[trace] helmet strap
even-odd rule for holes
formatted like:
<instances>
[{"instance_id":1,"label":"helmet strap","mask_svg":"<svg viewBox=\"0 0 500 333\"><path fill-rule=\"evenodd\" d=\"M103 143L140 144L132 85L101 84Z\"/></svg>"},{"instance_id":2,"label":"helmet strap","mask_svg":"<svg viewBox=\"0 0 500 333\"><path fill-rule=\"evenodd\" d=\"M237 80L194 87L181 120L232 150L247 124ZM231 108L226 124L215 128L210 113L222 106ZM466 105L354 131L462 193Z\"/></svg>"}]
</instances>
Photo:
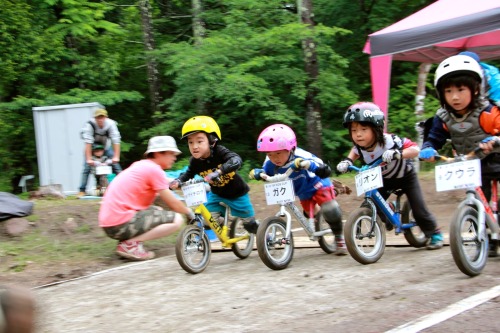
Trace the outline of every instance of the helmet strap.
<instances>
[{"instance_id":1,"label":"helmet strap","mask_svg":"<svg viewBox=\"0 0 500 333\"><path fill-rule=\"evenodd\" d=\"M289 151L290 153L287 163L295 159L294 151L295 153L295 147L293 148Z\"/></svg>"}]
</instances>

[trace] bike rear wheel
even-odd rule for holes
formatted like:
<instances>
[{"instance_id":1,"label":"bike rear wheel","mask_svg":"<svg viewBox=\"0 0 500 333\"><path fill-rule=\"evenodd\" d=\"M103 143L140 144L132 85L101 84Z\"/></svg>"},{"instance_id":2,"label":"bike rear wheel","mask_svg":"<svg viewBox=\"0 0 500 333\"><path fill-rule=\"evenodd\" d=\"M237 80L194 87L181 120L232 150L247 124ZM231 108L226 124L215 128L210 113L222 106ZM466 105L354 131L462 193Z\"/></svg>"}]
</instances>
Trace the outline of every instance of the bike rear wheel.
<instances>
[{"instance_id":1,"label":"bike rear wheel","mask_svg":"<svg viewBox=\"0 0 500 333\"><path fill-rule=\"evenodd\" d=\"M384 227L379 219L373 221L371 208L362 207L353 211L348 217L345 227L345 238L346 246L350 255L357 261L362 264L370 264L379 260L382 256L385 250L386 238L386 232ZM374 228L373 233L369 233L372 227L374 223Z\"/></svg>"},{"instance_id":2,"label":"bike rear wheel","mask_svg":"<svg viewBox=\"0 0 500 333\"><path fill-rule=\"evenodd\" d=\"M403 233L405 238L410 245L416 248L420 248L426 246L428 239L418 226L413 227L408 229L404 229ZM403 224L415 223L415 220L413 216L411 207L408 201L405 201L401 212L401 220Z\"/></svg>"},{"instance_id":3,"label":"bike rear wheel","mask_svg":"<svg viewBox=\"0 0 500 333\"><path fill-rule=\"evenodd\" d=\"M192 225L188 225L177 235L175 250L176 248L176 256L179 263L182 268L189 273L196 274L202 272L209 264L211 257L211 245L208 237L206 233L203 233L203 238L201 235L202 230L198 226Z\"/></svg>"},{"instance_id":4,"label":"bike rear wheel","mask_svg":"<svg viewBox=\"0 0 500 333\"><path fill-rule=\"evenodd\" d=\"M247 234L249 235L249 237L236 243L232 244L231 248L233 252L238 258L243 259L247 258L252 252L255 238L255 235L245 230L243 226L243 219L235 218L231 221L229 233L230 238L234 238L243 236Z\"/></svg>"},{"instance_id":5,"label":"bike rear wheel","mask_svg":"<svg viewBox=\"0 0 500 333\"><path fill-rule=\"evenodd\" d=\"M289 239L286 239L286 223L280 217L269 217L262 222L258 229L256 240L258 252L260 258L266 266L274 270L281 270L286 268L292 260L294 251L293 235L291 234Z\"/></svg>"},{"instance_id":6,"label":"bike rear wheel","mask_svg":"<svg viewBox=\"0 0 500 333\"><path fill-rule=\"evenodd\" d=\"M318 242L322 250L326 253L331 254L329 253L334 253L336 250L335 236L334 236L333 232L326 234L318 238ZM324 230L326 229L330 229L330 225L326 222L321 213L318 218L315 222L315 230L318 231Z\"/></svg>"},{"instance_id":7,"label":"bike rear wheel","mask_svg":"<svg viewBox=\"0 0 500 333\"><path fill-rule=\"evenodd\" d=\"M484 241L480 241L478 231L479 223L477 210L470 206L464 206L454 213L450 226L450 246L453 258L460 271L467 275L472 277L480 274L485 266L488 258L488 241L486 236Z\"/></svg>"}]
</instances>

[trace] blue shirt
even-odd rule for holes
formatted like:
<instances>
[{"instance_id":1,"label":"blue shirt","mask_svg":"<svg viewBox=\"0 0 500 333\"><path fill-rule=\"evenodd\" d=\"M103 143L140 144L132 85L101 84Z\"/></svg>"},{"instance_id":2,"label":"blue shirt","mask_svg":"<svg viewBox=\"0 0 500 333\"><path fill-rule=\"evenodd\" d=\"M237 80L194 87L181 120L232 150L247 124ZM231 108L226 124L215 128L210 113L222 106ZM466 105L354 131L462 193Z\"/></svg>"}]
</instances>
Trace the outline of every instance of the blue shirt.
<instances>
[{"instance_id":1,"label":"blue shirt","mask_svg":"<svg viewBox=\"0 0 500 333\"><path fill-rule=\"evenodd\" d=\"M293 182L295 194L302 200L310 199L320 188L333 186L329 178L322 179L315 174L307 170L298 170L291 173L289 177ZM264 171L267 175L272 176L285 173L288 168L294 163L295 158L302 158L306 160L311 160L319 165L324 164L322 160L309 152L297 147L294 152L290 157L288 162L284 166L279 167L274 164L267 158L264 162L263 167Z\"/></svg>"}]
</instances>

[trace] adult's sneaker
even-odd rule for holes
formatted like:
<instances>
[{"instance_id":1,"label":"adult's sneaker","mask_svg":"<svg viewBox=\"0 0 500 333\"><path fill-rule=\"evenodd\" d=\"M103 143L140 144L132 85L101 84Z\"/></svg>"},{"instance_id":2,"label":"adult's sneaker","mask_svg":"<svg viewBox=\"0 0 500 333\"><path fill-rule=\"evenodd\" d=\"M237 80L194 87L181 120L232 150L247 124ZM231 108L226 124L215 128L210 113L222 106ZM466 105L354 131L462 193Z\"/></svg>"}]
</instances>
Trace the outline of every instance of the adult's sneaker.
<instances>
[{"instance_id":1,"label":"adult's sneaker","mask_svg":"<svg viewBox=\"0 0 500 333\"><path fill-rule=\"evenodd\" d=\"M431 235L430 240L426 247L429 250L434 250L439 249L443 247L444 241L443 236L441 232L438 232Z\"/></svg>"},{"instance_id":2,"label":"adult's sneaker","mask_svg":"<svg viewBox=\"0 0 500 333\"><path fill-rule=\"evenodd\" d=\"M133 241L128 240L119 243L117 247L116 252L119 256L132 260L140 261L153 259L155 256L154 252L150 251L146 251L143 247L143 242Z\"/></svg>"}]
</instances>

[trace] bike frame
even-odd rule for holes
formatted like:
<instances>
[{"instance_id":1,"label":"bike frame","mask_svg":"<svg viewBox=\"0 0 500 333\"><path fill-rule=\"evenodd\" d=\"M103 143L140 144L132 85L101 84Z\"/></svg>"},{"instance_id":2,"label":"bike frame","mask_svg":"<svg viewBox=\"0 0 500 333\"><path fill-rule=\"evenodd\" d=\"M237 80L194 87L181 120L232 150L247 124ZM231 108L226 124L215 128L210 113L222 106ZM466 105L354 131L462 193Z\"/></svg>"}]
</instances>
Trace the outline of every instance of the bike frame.
<instances>
[{"instance_id":1,"label":"bike frame","mask_svg":"<svg viewBox=\"0 0 500 333\"><path fill-rule=\"evenodd\" d=\"M491 207L483 192L481 187L470 188L466 190L466 198L460 203L458 207L459 209L464 206L475 206L478 212L479 226L478 232L480 241L484 241L486 233L485 230L486 228L485 213L489 215L492 221L496 223L496 230L491 230L491 239L498 239L499 228L498 225L498 196L497 192L498 186L498 181L493 179L492 184L492 202Z\"/></svg>"},{"instance_id":2,"label":"bike frame","mask_svg":"<svg viewBox=\"0 0 500 333\"><path fill-rule=\"evenodd\" d=\"M482 190L481 186L466 188L466 197L458 206L459 209L465 206L473 206L477 208L479 224L478 229L478 237L480 241L484 241L486 233L485 231L486 227L485 213L489 215L494 225L491 227L496 230L491 230L491 239L498 239L500 231L498 213L498 178L491 181L491 206L486 198ZM466 155L451 157L436 155L435 159L447 162L453 162L466 160L474 156L478 148L473 152Z\"/></svg>"},{"instance_id":3,"label":"bike frame","mask_svg":"<svg viewBox=\"0 0 500 333\"><path fill-rule=\"evenodd\" d=\"M205 229L204 227L205 223L213 230L219 240L221 241L222 247L231 247L235 243L250 238L249 234L244 235L239 237L231 238L228 235L228 229L230 213L230 207L223 202L218 202L221 206L225 207L224 223L225 224L221 226L217 220L213 218L211 214L203 203L198 206L194 211L195 215L195 219L198 223L198 226L201 230L201 237L203 237L205 233ZM194 184L204 182L203 180L195 179L189 181L179 184L180 186L190 184Z\"/></svg>"},{"instance_id":4,"label":"bike frame","mask_svg":"<svg viewBox=\"0 0 500 333\"><path fill-rule=\"evenodd\" d=\"M275 216L280 217L286 217L286 237L288 240L291 236L291 226L292 222L291 215L293 215L299 222L310 239L314 241L320 237L327 234L333 232L330 228L318 231L315 230L315 220L314 216L315 210L315 205L311 203L308 211L310 216L307 218L303 215L301 211L294 202L288 202L280 205L280 208L278 212ZM272 176L267 176L267 181L273 182L274 181L286 180L293 171L290 167L285 173Z\"/></svg>"},{"instance_id":5,"label":"bike frame","mask_svg":"<svg viewBox=\"0 0 500 333\"><path fill-rule=\"evenodd\" d=\"M391 191L397 195L395 211L393 211L389 205L388 201L384 199L378 190L375 189L365 192L364 197L364 202L369 204L372 210L372 220L376 222L377 214L377 209L380 210L395 228L396 235L402 232L407 229L410 229L418 225L414 221L406 224L402 224L401 219L401 207L400 202L402 194L397 194L398 190ZM358 173L365 170L379 166L383 161L380 159L376 161L366 169L353 166L349 166L349 170L355 171ZM375 225L376 224L372 223L370 234L374 232Z\"/></svg>"},{"instance_id":6,"label":"bike frame","mask_svg":"<svg viewBox=\"0 0 500 333\"><path fill-rule=\"evenodd\" d=\"M250 238L249 234L244 235L239 237L233 238L228 237L228 224L230 212L229 206L222 202L218 203L226 208L226 213L224 217L225 221L224 225L222 227L216 219L214 219L204 204L200 204L195 210L195 214L200 225L198 225L200 228L202 237L205 232L204 225L206 221L211 230L213 230L216 235L221 242L223 247L231 247L231 245L245 239Z\"/></svg>"},{"instance_id":7,"label":"bike frame","mask_svg":"<svg viewBox=\"0 0 500 333\"><path fill-rule=\"evenodd\" d=\"M279 212L274 216L281 217L286 217L286 230L287 232L286 237L289 238L291 237L291 226L292 222L291 215L293 215L299 222L310 239L314 241L318 239L318 237L325 235L332 232L331 229L326 229L318 231L315 230L315 220L314 216L315 206L311 202L309 209L309 218L306 218L294 202L290 202L280 205Z\"/></svg>"}]
</instances>

